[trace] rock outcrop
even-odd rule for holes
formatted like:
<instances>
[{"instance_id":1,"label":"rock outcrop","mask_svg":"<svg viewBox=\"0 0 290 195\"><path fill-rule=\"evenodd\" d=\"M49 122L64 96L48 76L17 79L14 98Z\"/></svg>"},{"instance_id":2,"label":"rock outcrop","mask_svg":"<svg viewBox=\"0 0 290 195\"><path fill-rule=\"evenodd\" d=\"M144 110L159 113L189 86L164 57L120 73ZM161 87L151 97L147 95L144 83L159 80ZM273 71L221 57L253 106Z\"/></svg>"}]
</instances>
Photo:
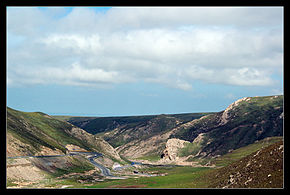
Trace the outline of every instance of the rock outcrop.
<instances>
[{"instance_id":1,"label":"rock outcrop","mask_svg":"<svg viewBox=\"0 0 290 195\"><path fill-rule=\"evenodd\" d=\"M172 139L168 139L167 144L166 142L166 147L161 156L162 160L159 162L175 162L179 161L178 152L180 149L184 148L186 143L190 143L190 142L174 138Z\"/></svg>"},{"instance_id":2,"label":"rock outcrop","mask_svg":"<svg viewBox=\"0 0 290 195\"><path fill-rule=\"evenodd\" d=\"M245 97L243 98L238 100L229 105L223 112L222 116L221 117L220 125L223 125L227 123L230 117L230 116L229 112L233 110L232 109L238 106L240 102L245 101L249 101L252 99L249 97Z\"/></svg>"}]
</instances>

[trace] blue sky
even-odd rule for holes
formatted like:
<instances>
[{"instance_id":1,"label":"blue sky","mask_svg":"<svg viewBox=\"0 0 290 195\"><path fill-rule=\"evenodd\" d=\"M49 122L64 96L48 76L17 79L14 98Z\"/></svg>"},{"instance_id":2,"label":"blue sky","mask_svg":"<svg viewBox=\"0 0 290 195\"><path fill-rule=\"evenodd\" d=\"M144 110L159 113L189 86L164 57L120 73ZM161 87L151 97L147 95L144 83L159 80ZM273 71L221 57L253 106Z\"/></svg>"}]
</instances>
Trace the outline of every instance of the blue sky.
<instances>
[{"instance_id":1,"label":"blue sky","mask_svg":"<svg viewBox=\"0 0 290 195\"><path fill-rule=\"evenodd\" d=\"M7 106L24 111L39 111L51 114L94 116L112 116L221 111L234 101L244 97L283 94L283 8L278 7L157 7L59 7L7 7Z\"/></svg>"}]
</instances>

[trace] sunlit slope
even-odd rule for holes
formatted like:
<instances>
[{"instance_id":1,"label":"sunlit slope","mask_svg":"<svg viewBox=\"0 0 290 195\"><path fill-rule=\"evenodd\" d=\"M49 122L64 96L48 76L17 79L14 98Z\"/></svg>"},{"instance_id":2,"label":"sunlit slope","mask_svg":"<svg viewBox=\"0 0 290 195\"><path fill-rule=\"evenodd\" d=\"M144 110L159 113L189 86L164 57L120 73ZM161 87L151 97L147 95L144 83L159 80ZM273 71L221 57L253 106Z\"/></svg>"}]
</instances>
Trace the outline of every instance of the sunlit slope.
<instances>
[{"instance_id":1,"label":"sunlit slope","mask_svg":"<svg viewBox=\"0 0 290 195\"><path fill-rule=\"evenodd\" d=\"M81 129L78 128L69 123L55 119L46 114L39 112L23 112L12 109L7 106L7 152L8 156L23 155L33 155L39 152L44 148L48 150L58 151L60 153L66 153L66 145L69 144L74 145L89 151L95 150L96 151L105 152L106 149L101 146L108 144L105 141L90 134Z\"/></svg>"},{"instance_id":2,"label":"sunlit slope","mask_svg":"<svg viewBox=\"0 0 290 195\"><path fill-rule=\"evenodd\" d=\"M241 99L231 104L228 108L221 112L208 115L196 121L193 126L181 128L172 134L170 138L176 138L192 142L199 136L200 140L188 146L188 152L184 151L184 155L189 155L191 154L199 156L212 156L224 154L232 150L254 143L255 141L274 136L283 136L283 96L250 97Z\"/></svg>"}]
</instances>

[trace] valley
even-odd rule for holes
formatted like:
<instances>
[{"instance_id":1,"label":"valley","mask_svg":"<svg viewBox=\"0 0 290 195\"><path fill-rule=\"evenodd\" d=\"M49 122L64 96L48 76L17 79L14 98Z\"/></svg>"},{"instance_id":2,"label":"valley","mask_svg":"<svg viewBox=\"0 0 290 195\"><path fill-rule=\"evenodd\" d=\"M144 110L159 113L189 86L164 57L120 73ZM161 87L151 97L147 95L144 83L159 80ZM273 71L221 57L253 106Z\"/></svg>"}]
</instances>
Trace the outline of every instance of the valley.
<instances>
[{"instance_id":1,"label":"valley","mask_svg":"<svg viewBox=\"0 0 290 195\"><path fill-rule=\"evenodd\" d=\"M139 116L105 117L54 116L39 112L23 112L7 107L6 154L7 188L14 188L283 188L283 121L284 117L283 106L283 95L278 96L248 97L235 101L224 110L219 112L153 115Z\"/></svg>"}]
</instances>

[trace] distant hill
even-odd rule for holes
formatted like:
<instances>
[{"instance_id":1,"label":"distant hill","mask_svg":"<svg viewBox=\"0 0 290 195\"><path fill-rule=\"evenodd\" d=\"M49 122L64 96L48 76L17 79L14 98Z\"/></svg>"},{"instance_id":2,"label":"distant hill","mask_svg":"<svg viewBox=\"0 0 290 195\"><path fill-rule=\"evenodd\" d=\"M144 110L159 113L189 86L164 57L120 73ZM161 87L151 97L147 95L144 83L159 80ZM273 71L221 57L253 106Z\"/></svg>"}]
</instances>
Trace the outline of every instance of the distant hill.
<instances>
[{"instance_id":1,"label":"distant hill","mask_svg":"<svg viewBox=\"0 0 290 195\"><path fill-rule=\"evenodd\" d=\"M109 143L119 151L123 156L128 157L137 157L145 155L157 155L159 156L164 148L164 142L166 142L167 137L154 139L159 144L153 144L152 146L150 141L147 142L146 140L167 132L175 127L206 115L210 114L212 113L187 113L183 114L166 114L156 115L134 116L110 117L72 117L65 119L69 122L91 133L101 137ZM151 145L144 145L143 145L138 142L143 141ZM129 149L133 151L137 152L132 156L132 152L125 150L131 148ZM142 148L142 152L134 147Z\"/></svg>"},{"instance_id":2,"label":"distant hill","mask_svg":"<svg viewBox=\"0 0 290 195\"><path fill-rule=\"evenodd\" d=\"M61 120L66 121L70 123L83 129L92 134L96 134L113 130L114 129L121 126L127 126L128 128L144 124L149 121L153 119L161 116L174 118L178 120L183 123L186 122L199 118L205 115L210 114L208 113L186 113L182 114L168 114L154 115L132 116L100 117L92 117L70 116L52 116L54 117Z\"/></svg>"},{"instance_id":3,"label":"distant hill","mask_svg":"<svg viewBox=\"0 0 290 195\"><path fill-rule=\"evenodd\" d=\"M69 122L84 129L90 133L97 134L114 146L123 156L137 158L147 156L152 156L156 159L161 156L164 157L163 153L166 148L166 142L170 139L176 138L182 140L191 142L183 147L182 152L179 156L190 156L191 160L203 157L212 157L224 154L230 151L250 144L267 137L278 136L283 136L283 95L276 96L250 97L240 99L231 104L228 108L223 111L215 113L195 113L175 115L162 115L140 116L118 117L109 117L89 118L73 117L68 119Z\"/></svg>"}]
</instances>

